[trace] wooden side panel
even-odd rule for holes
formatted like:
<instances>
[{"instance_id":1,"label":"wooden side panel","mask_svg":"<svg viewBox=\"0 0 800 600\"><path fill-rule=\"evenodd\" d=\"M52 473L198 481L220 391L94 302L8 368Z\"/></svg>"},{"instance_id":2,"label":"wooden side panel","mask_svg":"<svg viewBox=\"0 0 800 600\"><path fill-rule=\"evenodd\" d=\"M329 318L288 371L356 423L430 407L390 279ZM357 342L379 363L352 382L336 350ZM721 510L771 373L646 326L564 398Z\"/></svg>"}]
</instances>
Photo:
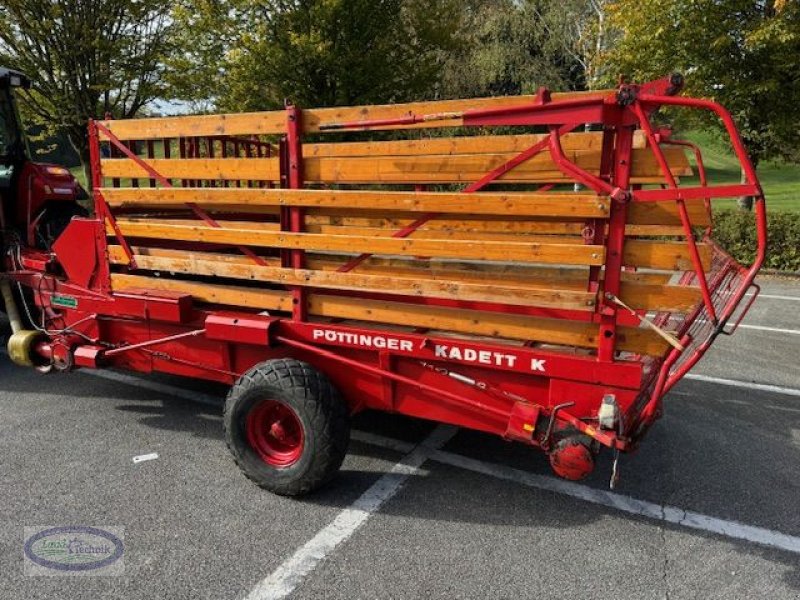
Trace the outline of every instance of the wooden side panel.
<instances>
[{"instance_id":1,"label":"wooden side panel","mask_svg":"<svg viewBox=\"0 0 800 600\"><path fill-rule=\"evenodd\" d=\"M427 240L358 236L339 236L231 229L213 228L209 226L162 224L152 219L118 219L117 223L123 235L134 238L145 238L223 244L308 250L315 251L368 253L411 256L428 256L444 258L463 258L477 260L582 265L603 265L605 250L604 246L582 245L453 240Z\"/></svg>"},{"instance_id":2,"label":"wooden side panel","mask_svg":"<svg viewBox=\"0 0 800 600\"><path fill-rule=\"evenodd\" d=\"M654 269L678 271L694 270L693 268L688 246L685 242L661 242L641 240L627 240L625 244L623 263L627 265ZM706 244L698 244L698 249L704 269L708 270L711 264L712 248Z\"/></svg>"},{"instance_id":3,"label":"wooden side panel","mask_svg":"<svg viewBox=\"0 0 800 600\"><path fill-rule=\"evenodd\" d=\"M157 172L167 179L224 180L242 181L247 180L279 181L280 177L278 158L221 158L215 159L199 158L197 159L149 159L144 161ZM102 159L102 175L107 178L149 178L147 172L131 159Z\"/></svg>"},{"instance_id":4,"label":"wooden side panel","mask_svg":"<svg viewBox=\"0 0 800 600\"><path fill-rule=\"evenodd\" d=\"M271 135L286 133L286 111L273 111L269 112L171 117L140 119L101 121L119 140L142 140L187 137ZM101 133L100 137L103 141L108 138Z\"/></svg>"},{"instance_id":5,"label":"wooden side panel","mask_svg":"<svg viewBox=\"0 0 800 600\"><path fill-rule=\"evenodd\" d=\"M521 153L550 136L546 134L533 134L531 135L487 135L384 141L350 142L340 143L313 143L302 146L305 158L321 158L411 156L438 155L445 156L479 154ZM602 132L581 132L568 134L561 137L562 147L565 151L600 151L602 147ZM642 131L636 131L634 138L634 148L645 148L646 139Z\"/></svg>"},{"instance_id":6,"label":"wooden side panel","mask_svg":"<svg viewBox=\"0 0 800 600\"><path fill-rule=\"evenodd\" d=\"M524 95L522 96L512 96L408 103L400 104L308 109L303 111L303 131L307 133L319 132L322 125L328 125L337 123L394 119L414 115L418 116L471 110L523 106L538 101L534 95ZM432 128L459 127L463 125L463 118L453 118L453 119L419 123L408 125L387 125L370 128L374 130L419 129ZM603 91L554 93L551 96L552 101L562 101L571 99L592 97L603 98L614 92L610 90Z\"/></svg>"},{"instance_id":7,"label":"wooden side panel","mask_svg":"<svg viewBox=\"0 0 800 600\"><path fill-rule=\"evenodd\" d=\"M134 256L139 269L246 280L318 288L381 293L393 295L419 296L466 301L474 301L586 311L593 310L597 295L584 291L560 289L553 287L539 288L516 285L510 281L503 283L476 283L454 279L436 279L421 277L409 277L396 274L383 274L340 273L332 270L295 269L239 263L221 263L201 253L185 253L182 258L157 257L139 254Z\"/></svg>"},{"instance_id":8,"label":"wooden side panel","mask_svg":"<svg viewBox=\"0 0 800 600\"><path fill-rule=\"evenodd\" d=\"M514 158L514 153L478 154L450 156L378 157L316 158L312 157L304 159L304 176L308 183L372 184L431 183L470 183L478 180L486 174ZM573 181L558 169L549 154L540 154L500 177L497 181L512 183ZM650 151L645 148L633 151L632 176L636 182L662 181L658 164ZM567 157L588 172L600 173L600 151L566 151ZM671 148L664 151L675 176L691 175L691 169L682 149Z\"/></svg>"},{"instance_id":9,"label":"wooden side panel","mask_svg":"<svg viewBox=\"0 0 800 600\"><path fill-rule=\"evenodd\" d=\"M576 268L558 268L528 267L521 265L485 265L450 263L439 264L426 261L372 259L358 266L353 273L384 279L354 281L355 288L337 286L308 280L308 285L341 289L358 289L380 284L382 293L391 293L399 281L405 288L393 292L413 295L415 290L409 282L436 282L438 286L447 286L451 283L488 286L494 302L509 302L506 290L527 290L550 291L556 295L534 299L533 306L546 306L541 302L551 300L563 307L563 291L576 292L572 309L587 309L594 296L585 292L588 281L588 270ZM222 277L267 279L288 283L280 271L275 275L253 269L253 263L249 258L239 255L194 252L188 254L184 251L154 248L133 247L139 269ZM668 276L649 273L623 273L621 299L635 309L684 312L691 310L701 302L699 288L668 285ZM342 264L342 260L311 257L307 261L308 269L314 271L336 271ZM108 250L112 264L128 265L127 257L121 247L111 245ZM262 257L269 267L277 270L281 262L274 258ZM453 297L448 295L440 295L436 297ZM307 285L301 280L298 285ZM468 288L462 287L458 293Z\"/></svg>"},{"instance_id":10,"label":"wooden side panel","mask_svg":"<svg viewBox=\"0 0 800 600\"><path fill-rule=\"evenodd\" d=\"M641 225L671 225L675 226L682 225L676 203L670 202L635 202L629 205L628 214L628 224ZM692 224L699 227L704 227L710 225L710 219L702 201L687 201L686 205Z\"/></svg>"},{"instance_id":11,"label":"wooden side panel","mask_svg":"<svg viewBox=\"0 0 800 600\"><path fill-rule=\"evenodd\" d=\"M306 158L303 164L305 180L310 183L368 184L447 183L470 183L481 179L485 174L506 163L514 157L514 153L446 156L388 157ZM279 177L279 158L197 158L193 159L149 159L145 162L164 177L170 179L230 180L258 180L277 181ZM514 183L571 181L556 166L548 154L540 154L498 178L498 182ZM659 168L650 150L634 150L632 171L634 180L641 182L661 181ZM101 161L103 175L108 178L147 178L147 172L131 159L105 159ZM569 158L588 172L599 172L600 152L573 151ZM691 175L691 170L681 149L665 149L674 176Z\"/></svg>"},{"instance_id":12,"label":"wooden side panel","mask_svg":"<svg viewBox=\"0 0 800 600\"><path fill-rule=\"evenodd\" d=\"M132 188L103 188L102 193L112 208L155 207L178 207L187 203L194 203L204 207L225 206L297 206L313 208L352 208L362 210L454 213L469 214L537 216L576 218L606 218L609 211L609 200L592 194L480 193L481 194L372 191L259 189L241 188L182 188L160 189Z\"/></svg>"},{"instance_id":13,"label":"wooden side panel","mask_svg":"<svg viewBox=\"0 0 800 600\"><path fill-rule=\"evenodd\" d=\"M596 347L598 327L590 323L426 306L393 302L312 294L309 299L309 313L318 317L351 319L363 321L450 331L467 334L590 348ZM117 291L136 288L141 289L176 291L191 295L201 302L260 309L286 311L291 310L291 295L287 292L266 291L234 286L223 286L147 277L117 274L112 276L112 286ZM618 329L618 347L623 350L648 355L662 355L667 349L666 342L649 329L622 327Z\"/></svg>"},{"instance_id":14,"label":"wooden side panel","mask_svg":"<svg viewBox=\"0 0 800 600\"><path fill-rule=\"evenodd\" d=\"M184 137L270 135L286 133L286 111L191 116L101 121L119 140L139 140ZM397 118L410 115L424 115L436 113L525 105L536 101L536 97L531 95L396 104L314 109L303 110L302 126L305 133L319 132L320 125L337 122ZM408 129L452 127L463 125L461 118L407 126L388 126L374 129ZM555 93L551 96L554 101L587 96L601 97L614 92L609 91Z\"/></svg>"}]
</instances>

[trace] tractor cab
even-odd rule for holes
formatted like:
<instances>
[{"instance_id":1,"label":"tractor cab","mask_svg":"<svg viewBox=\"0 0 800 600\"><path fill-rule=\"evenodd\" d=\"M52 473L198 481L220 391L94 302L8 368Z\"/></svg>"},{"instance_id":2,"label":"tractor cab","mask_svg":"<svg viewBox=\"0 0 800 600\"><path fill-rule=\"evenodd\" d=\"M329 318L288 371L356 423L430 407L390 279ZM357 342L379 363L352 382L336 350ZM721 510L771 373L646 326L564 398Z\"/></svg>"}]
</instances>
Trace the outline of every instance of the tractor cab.
<instances>
[{"instance_id":1,"label":"tractor cab","mask_svg":"<svg viewBox=\"0 0 800 600\"><path fill-rule=\"evenodd\" d=\"M0 208L0 229L7 233L16 233L21 241L28 246L48 250L54 241L74 216L86 216L87 212L78 202L86 197L86 193L68 169L57 165L32 162L23 124L20 118L15 96L18 90L30 88L30 81L23 73L0 67Z\"/></svg>"}]
</instances>

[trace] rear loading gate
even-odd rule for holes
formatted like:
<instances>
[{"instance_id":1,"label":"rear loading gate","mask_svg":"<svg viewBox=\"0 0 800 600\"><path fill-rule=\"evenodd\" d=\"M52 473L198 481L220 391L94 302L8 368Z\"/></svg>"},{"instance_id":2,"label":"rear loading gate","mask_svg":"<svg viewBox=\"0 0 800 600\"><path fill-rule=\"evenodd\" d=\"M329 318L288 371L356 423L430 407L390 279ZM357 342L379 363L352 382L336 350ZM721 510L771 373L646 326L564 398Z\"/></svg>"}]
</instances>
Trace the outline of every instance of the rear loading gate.
<instances>
[{"instance_id":1,"label":"rear loading gate","mask_svg":"<svg viewBox=\"0 0 800 600\"><path fill-rule=\"evenodd\" d=\"M234 383L242 373L269 359L299 358L328 376L352 412L373 407L483 430L545 448L559 474L578 479L590 470L592 452L602 445L617 451L632 449L660 411L661 397L700 357L735 312L763 260L766 221L763 194L728 114L717 104L675 96L682 81L674 77L641 86L625 85L611 91L455 101L303 111L296 107L269 113L98 122L91 125L96 219L75 220L56 244L52 261L24 251L14 260L15 278L33 289L51 334L37 348L58 366L120 366L142 371L156 370ZM724 120L748 182L720 187L707 182L701 159L695 162L699 183L680 184L694 174L683 144L649 122L663 104L710 110ZM745 194L756 196L760 252L753 268L743 269L712 242L711 200ZM276 422L272 439L298 440L305 424L261 407L258 418ZM269 455L270 445L247 439Z\"/></svg>"}]
</instances>

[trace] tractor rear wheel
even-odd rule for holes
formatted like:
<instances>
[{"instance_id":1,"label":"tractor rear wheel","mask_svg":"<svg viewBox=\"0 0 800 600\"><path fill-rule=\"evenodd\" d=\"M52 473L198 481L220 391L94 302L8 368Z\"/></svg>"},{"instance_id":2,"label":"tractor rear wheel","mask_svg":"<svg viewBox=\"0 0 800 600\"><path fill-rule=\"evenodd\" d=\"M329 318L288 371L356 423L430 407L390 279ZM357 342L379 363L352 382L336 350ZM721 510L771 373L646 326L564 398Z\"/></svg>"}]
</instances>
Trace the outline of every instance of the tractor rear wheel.
<instances>
[{"instance_id":1,"label":"tractor rear wheel","mask_svg":"<svg viewBox=\"0 0 800 600\"><path fill-rule=\"evenodd\" d=\"M227 444L238 466L256 484L277 494L291 496L306 494L324 485L336 474L346 454L350 433L349 413L347 405L327 377L306 363L292 359L277 359L259 364L244 374L230 390L225 404L224 421Z\"/></svg>"}]
</instances>

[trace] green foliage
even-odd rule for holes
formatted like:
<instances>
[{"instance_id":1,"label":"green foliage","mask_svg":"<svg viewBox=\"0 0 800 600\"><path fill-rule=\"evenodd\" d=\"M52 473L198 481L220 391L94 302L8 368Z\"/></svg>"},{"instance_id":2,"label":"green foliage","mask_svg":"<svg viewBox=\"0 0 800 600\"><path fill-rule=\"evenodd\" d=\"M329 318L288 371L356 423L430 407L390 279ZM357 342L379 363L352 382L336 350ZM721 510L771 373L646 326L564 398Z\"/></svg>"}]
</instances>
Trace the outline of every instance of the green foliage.
<instances>
[{"instance_id":1,"label":"green foliage","mask_svg":"<svg viewBox=\"0 0 800 600\"><path fill-rule=\"evenodd\" d=\"M573 8L583 4L582 0L569 0L570 9L553 0L221 0L185 0L173 10L179 45L186 50L170 63L169 79L175 97L199 103L201 108L228 111L259 110L280 107L286 98L304 107L382 103L426 99L531 92L543 84L564 90L583 86L583 72Z\"/></svg>"},{"instance_id":2,"label":"green foliage","mask_svg":"<svg viewBox=\"0 0 800 600\"><path fill-rule=\"evenodd\" d=\"M85 160L87 150L86 127L87 120L110 113L118 118L129 118L135 115L149 102L163 94L162 59L171 47L169 5L159 0L4 0L0 6L0 63L25 72L33 81L32 89L21 97L24 114L41 127L44 136L66 131L71 142Z\"/></svg>"},{"instance_id":3,"label":"green foliage","mask_svg":"<svg viewBox=\"0 0 800 600\"><path fill-rule=\"evenodd\" d=\"M254 2L238 0L190 0L176 9L174 16L181 32L186 53L171 65L170 80L177 96L189 100L212 100L218 109L236 111L281 107L287 98L302 106L339 105L386 102L434 96L436 91L432 86L441 67L441 55L453 47L458 26L459 0L261 0Z\"/></svg>"},{"instance_id":4,"label":"green foliage","mask_svg":"<svg viewBox=\"0 0 800 600\"><path fill-rule=\"evenodd\" d=\"M442 69L442 95L449 97L473 97L493 95L533 94L539 86L546 86L555 89L576 89L584 84L584 69L566 24L576 22L563 3L546 0L527 0L523 2L512 0L474 0L464 3L459 46L447 56Z\"/></svg>"},{"instance_id":5,"label":"green foliage","mask_svg":"<svg viewBox=\"0 0 800 600\"><path fill-rule=\"evenodd\" d=\"M800 4L795 0L768 0L761 2L745 0L619 0L610 6L610 24L620 32L620 40L605 56L608 76L623 73L637 81L658 78L675 71L683 72L687 77L688 92L694 95L713 97L730 110L741 129L743 138L755 163L768 158L800 159L800 138L797 127L800 116ZM720 126L715 118L701 122L703 126Z\"/></svg>"},{"instance_id":6,"label":"green foliage","mask_svg":"<svg viewBox=\"0 0 800 600\"><path fill-rule=\"evenodd\" d=\"M777 212L768 214L768 229L769 247L765 264L765 268L794 272L800 271L800 213ZM726 210L715 213L713 238L735 258L743 264L751 265L755 257L757 246L755 218L752 213L735 210Z\"/></svg>"}]
</instances>

